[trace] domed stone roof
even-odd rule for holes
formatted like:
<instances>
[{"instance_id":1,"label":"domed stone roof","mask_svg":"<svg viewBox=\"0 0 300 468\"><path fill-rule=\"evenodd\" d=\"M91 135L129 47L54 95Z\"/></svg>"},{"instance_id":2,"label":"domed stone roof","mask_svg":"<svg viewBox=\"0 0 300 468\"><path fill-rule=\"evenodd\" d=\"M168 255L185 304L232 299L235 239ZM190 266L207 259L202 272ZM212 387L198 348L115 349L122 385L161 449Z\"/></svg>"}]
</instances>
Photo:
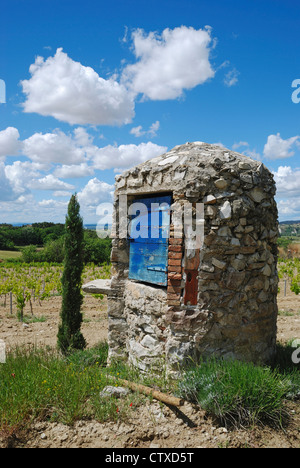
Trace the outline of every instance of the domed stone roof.
<instances>
[{"instance_id":1,"label":"domed stone roof","mask_svg":"<svg viewBox=\"0 0 300 468\"><path fill-rule=\"evenodd\" d=\"M162 192L173 191L176 195L185 191L187 198L204 197L216 192L228 192L228 196L242 189L253 191L250 195L254 201L259 203L265 198L264 193L275 194L275 186L273 180L273 174L259 161L254 160L246 156L219 146L197 141L176 146L166 153L145 162L125 172L121 175L116 176L116 189L122 191L131 191L145 193L152 191ZM261 185L261 189L256 188Z\"/></svg>"}]
</instances>

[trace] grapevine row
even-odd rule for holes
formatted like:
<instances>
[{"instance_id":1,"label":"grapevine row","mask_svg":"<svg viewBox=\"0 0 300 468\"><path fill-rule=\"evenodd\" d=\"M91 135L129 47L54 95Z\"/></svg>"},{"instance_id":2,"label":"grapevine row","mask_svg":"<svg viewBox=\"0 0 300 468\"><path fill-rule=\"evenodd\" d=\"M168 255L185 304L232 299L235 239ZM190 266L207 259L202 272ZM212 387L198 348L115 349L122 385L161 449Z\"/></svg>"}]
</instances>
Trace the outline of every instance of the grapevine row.
<instances>
[{"instance_id":1,"label":"grapevine row","mask_svg":"<svg viewBox=\"0 0 300 468\"><path fill-rule=\"evenodd\" d=\"M0 297L4 296L4 305L6 305L6 297L12 295L15 302L20 320L23 320L23 313L26 303L30 305L31 312L33 315L33 302L37 301L40 302L52 296L62 294L62 289L61 280L63 269L62 265L49 263L44 263L40 264L34 263L32 264L16 264L12 266L1 265L0 270ZM85 266L83 274L82 281L87 282L94 279L106 278L110 278L110 265L97 266L93 264L89 264Z\"/></svg>"}]
</instances>

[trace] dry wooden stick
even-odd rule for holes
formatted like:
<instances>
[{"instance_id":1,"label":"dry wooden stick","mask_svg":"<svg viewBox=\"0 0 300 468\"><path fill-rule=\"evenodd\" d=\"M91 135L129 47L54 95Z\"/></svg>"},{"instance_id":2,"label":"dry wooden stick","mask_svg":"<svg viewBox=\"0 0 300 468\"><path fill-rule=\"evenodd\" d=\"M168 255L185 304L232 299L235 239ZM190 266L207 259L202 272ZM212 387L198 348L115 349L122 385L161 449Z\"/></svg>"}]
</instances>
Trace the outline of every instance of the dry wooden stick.
<instances>
[{"instance_id":1,"label":"dry wooden stick","mask_svg":"<svg viewBox=\"0 0 300 468\"><path fill-rule=\"evenodd\" d=\"M118 382L134 391L137 391L145 394L165 403L169 405L178 407L183 405L184 404L184 400L158 391L140 384L133 383L123 379L118 379Z\"/></svg>"}]
</instances>

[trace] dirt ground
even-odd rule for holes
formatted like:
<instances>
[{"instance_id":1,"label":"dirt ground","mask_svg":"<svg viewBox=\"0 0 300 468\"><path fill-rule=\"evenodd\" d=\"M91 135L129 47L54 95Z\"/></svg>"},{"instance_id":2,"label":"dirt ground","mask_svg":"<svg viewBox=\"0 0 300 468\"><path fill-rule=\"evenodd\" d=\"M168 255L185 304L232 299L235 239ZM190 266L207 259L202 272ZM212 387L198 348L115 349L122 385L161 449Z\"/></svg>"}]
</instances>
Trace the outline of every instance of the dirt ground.
<instances>
[{"instance_id":1,"label":"dirt ground","mask_svg":"<svg viewBox=\"0 0 300 468\"><path fill-rule=\"evenodd\" d=\"M291 418L289 426L283 430L256 427L245 430L229 430L218 425L200 409L187 403L178 411L154 401L142 407L132 408L132 415L127 422L109 423L102 424L95 421L79 421L72 428L61 424L44 422L35 423L27 437L25 447L32 448L148 448L154 449L180 448L300 448L300 403L289 403ZM16 345L33 344L37 346L56 347L59 314L61 302L61 297L54 297L39 304L33 303L33 312L35 317L44 317L45 321L22 324L16 320L15 309L11 316L8 304L4 308L0 301L0 338L4 340L8 350ZM87 295L84 300L83 310L84 320L82 332L90 348L107 337L107 327L106 298L102 301ZM282 287L278 299L280 314L278 318L278 341L283 342L300 338L300 297L288 291L285 298ZM25 317L32 318L29 308L25 310ZM24 440L20 445L24 448Z\"/></svg>"}]
</instances>

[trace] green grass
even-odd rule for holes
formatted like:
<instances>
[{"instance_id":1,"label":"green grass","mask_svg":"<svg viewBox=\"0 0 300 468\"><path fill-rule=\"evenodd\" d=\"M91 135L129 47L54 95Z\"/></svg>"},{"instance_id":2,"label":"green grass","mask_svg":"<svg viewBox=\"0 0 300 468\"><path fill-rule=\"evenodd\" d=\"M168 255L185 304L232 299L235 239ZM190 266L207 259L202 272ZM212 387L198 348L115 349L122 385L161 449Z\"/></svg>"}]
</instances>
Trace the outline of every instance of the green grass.
<instances>
[{"instance_id":1,"label":"green grass","mask_svg":"<svg viewBox=\"0 0 300 468\"><path fill-rule=\"evenodd\" d=\"M17 251L4 251L0 250L0 260L7 260L12 259L21 258L22 254L21 252Z\"/></svg>"},{"instance_id":2,"label":"green grass","mask_svg":"<svg viewBox=\"0 0 300 468\"><path fill-rule=\"evenodd\" d=\"M0 365L0 436L10 438L29 429L32 421L55 421L72 426L77 420L89 420L94 419L100 422L123 420L137 407L145 402L145 395L130 392L127 397L118 400L113 397L103 397L99 394L108 385L118 386L118 379L124 379L153 387L167 393L175 394L195 403L226 425L245 426L261 423L282 427L287 416L286 400L300 398L300 377L299 366L292 363L291 356L294 349L290 345L278 346L277 360L273 367L258 367L251 364L234 361L211 360L192 366L184 371L181 379L177 381L171 380L166 371L165 365L161 361L159 374L155 368L143 375L136 369L121 361L115 361L107 368L108 343L101 343L94 348L76 352L64 357L53 349L19 348L10 351L7 355L6 363Z\"/></svg>"},{"instance_id":3,"label":"green grass","mask_svg":"<svg viewBox=\"0 0 300 468\"><path fill-rule=\"evenodd\" d=\"M123 377L129 379L135 375L133 370L118 363L106 369L108 350L107 343L101 343L96 347L82 351L76 351L65 358L52 349L19 348L8 353L6 363L0 365L0 436L7 439L27 431L33 421L44 420L72 425L78 420L89 420L94 419L101 422L124 419L146 398L138 393L129 393L128 396L119 400L114 397L103 397L99 394L107 385L118 386L118 378Z\"/></svg>"},{"instance_id":4,"label":"green grass","mask_svg":"<svg viewBox=\"0 0 300 468\"><path fill-rule=\"evenodd\" d=\"M25 423L40 418L61 422L67 424L73 424L76 420L94 417L99 420L116 419L116 401L112 398L105 402L100 398L99 393L110 381L107 371L101 367L106 364L107 352L107 344L102 344L91 351L75 353L71 356L65 359L52 350L18 349L8 355L6 363L0 366L0 427L23 427Z\"/></svg>"}]
</instances>

